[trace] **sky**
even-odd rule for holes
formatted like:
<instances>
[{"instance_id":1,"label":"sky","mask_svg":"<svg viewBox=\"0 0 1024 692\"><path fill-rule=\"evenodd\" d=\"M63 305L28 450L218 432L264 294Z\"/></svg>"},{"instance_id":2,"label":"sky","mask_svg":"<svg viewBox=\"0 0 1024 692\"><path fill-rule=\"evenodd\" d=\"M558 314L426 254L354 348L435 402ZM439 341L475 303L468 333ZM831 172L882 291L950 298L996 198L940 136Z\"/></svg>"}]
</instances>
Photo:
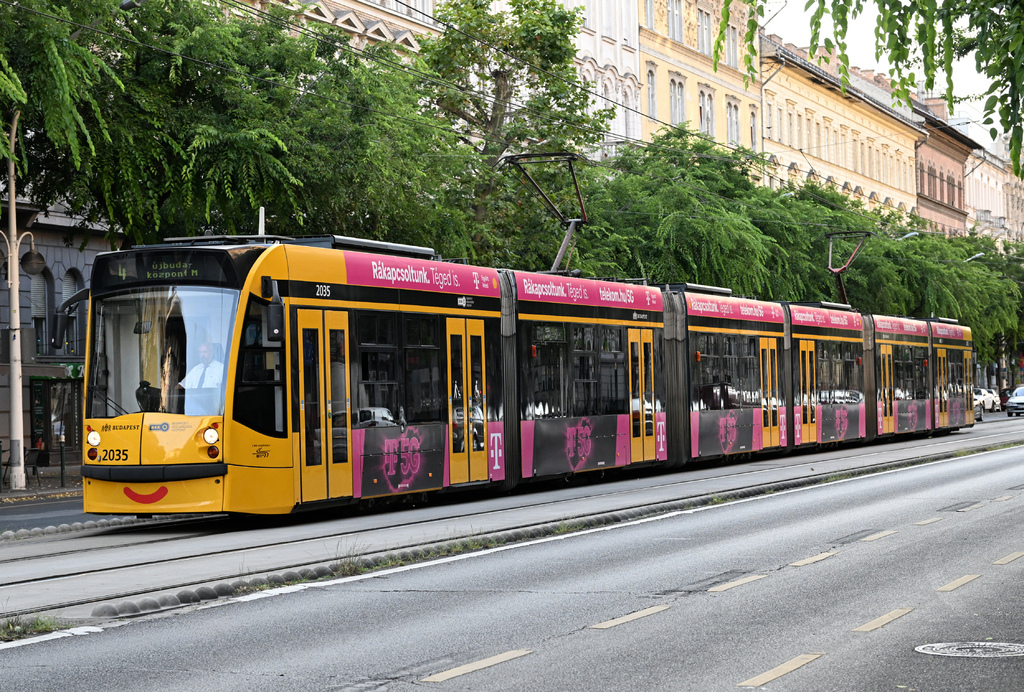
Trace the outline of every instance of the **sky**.
<instances>
[{"instance_id":1,"label":"sky","mask_svg":"<svg viewBox=\"0 0 1024 692\"><path fill-rule=\"evenodd\" d=\"M766 3L764 27L767 33L779 35L786 41L804 49L810 44L810 13L803 10L806 0L770 0ZM850 22L847 41L850 64L864 70L872 70L888 74L890 67L883 54L881 61L875 60L875 41L874 30L877 13L873 0L866 0L865 10L857 19ZM976 72L973 58L956 62L954 66L954 93L958 96L976 96L984 92L988 86L985 78ZM978 127L973 127L970 134L978 143L989 144L988 126L982 127L984 99L969 102L957 104L955 115L969 117ZM945 78L939 75L936 80L935 95L942 96L945 88ZM822 37L830 36L831 25L825 16Z\"/></svg>"}]
</instances>

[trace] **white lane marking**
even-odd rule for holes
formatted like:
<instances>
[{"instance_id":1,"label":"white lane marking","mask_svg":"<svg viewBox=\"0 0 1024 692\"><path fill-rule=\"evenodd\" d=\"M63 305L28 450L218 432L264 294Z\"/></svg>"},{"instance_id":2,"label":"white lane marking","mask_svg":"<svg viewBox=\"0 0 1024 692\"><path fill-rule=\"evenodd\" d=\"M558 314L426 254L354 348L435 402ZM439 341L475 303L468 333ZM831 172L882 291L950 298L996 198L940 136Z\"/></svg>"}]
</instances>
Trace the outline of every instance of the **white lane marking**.
<instances>
[{"instance_id":1,"label":"white lane marking","mask_svg":"<svg viewBox=\"0 0 1024 692\"><path fill-rule=\"evenodd\" d=\"M859 627L853 629L854 632L869 632L878 629L891 622L913 611L913 608L908 607L894 610Z\"/></svg>"},{"instance_id":2,"label":"white lane marking","mask_svg":"<svg viewBox=\"0 0 1024 692\"><path fill-rule=\"evenodd\" d=\"M443 682L449 679L484 669L511 660L530 654L532 650L514 650L478 661L444 671L421 679L421 682Z\"/></svg>"},{"instance_id":3,"label":"white lane marking","mask_svg":"<svg viewBox=\"0 0 1024 692\"><path fill-rule=\"evenodd\" d=\"M1024 557L1024 552L1015 552L992 563L994 565L1005 565L1010 563L1016 560L1021 557Z\"/></svg>"},{"instance_id":4,"label":"white lane marking","mask_svg":"<svg viewBox=\"0 0 1024 692\"><path fill-rule=\"evenodd\" d=\"M915 525L920 526L924 526L932 524L937 522L942 521L942 518L933 518L915 523Z\"/></svg>"},{"instance_id":5,"label":"white lane marking","mask_svg":"<svg viewBox=\"0 0 1024 692\"><path fill-rule=\"evenodd\" d=\"M788 673L792 672L824 655L824 653L811 653L798 656L764 673L737 684L738 687L759 687L768 683Z\"/></svg>"},{"instance_id":6,"label":"white lane marking","mask_svg":"<svg viewBox=\"0 0 1024 692\"><path fill-rule=\"evenodd\" d=\"M762 579L767 577L769 575L751 575L746 577L725 583L708 589L709 592L721 592Z\"/></svg>"},{"instance_id":7,"label":"white lane marking","mask_svg":"<svg viewBox=\"0 0 1024 692\"><path fill-rule=\"evenodd\" d=\"M826 559L834 555L838 554L839 550L834 550L832 551L824 552L814 556L810 557L791 563L790 566L799 567L809 565Z\"/></svg>"},{"instance_id":8,"label":"white lane marking","mask_svg":"<svg viewBox=\"0 0 1024 692\"><path fill-rule=\"evenodd\" d=\"M632 613L627 615L590 626L589 629L607 629L658 613L671 608L667 605L661 605L652 607Z\"/></svg>"},{"instance_id":9,"label":"white lane marking","mask_svg":"<svg viewBox=\"0 0 1024 692\"><path fill-rule=\"evenodd\" d=\"M897 532L893 530L889 530L887 531L882 531L860 539L861 542L872 542L888 536L896 534Z\"/></svg>"},{"instance_id":10,"label":"white lane marking","mask_svg":"<svg viewBox=\"0 0 1024 692\"><path fill-rule=\"evenodd\" d=\"M938 592L950 592L980 577L982 575L966 575L935 590Z\"/></svg>"}]
</instances>

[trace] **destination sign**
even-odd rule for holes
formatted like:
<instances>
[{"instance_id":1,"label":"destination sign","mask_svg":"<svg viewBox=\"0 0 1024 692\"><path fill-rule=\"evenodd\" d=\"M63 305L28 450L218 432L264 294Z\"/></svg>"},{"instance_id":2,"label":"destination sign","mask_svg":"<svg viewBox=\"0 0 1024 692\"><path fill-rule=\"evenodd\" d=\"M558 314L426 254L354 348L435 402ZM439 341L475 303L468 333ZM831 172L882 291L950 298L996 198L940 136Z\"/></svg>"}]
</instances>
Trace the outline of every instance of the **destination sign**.
<instances>
[{"instance_id":1,"label":"destination sign","mask_svg":"<svg viewBox=\"0 0 1024 692\"><path fill-rule=\"evenodd\" d=\"M94 265L92 283L93 290L110 290L136 283L158 283L177 284L184 283L223 286L232 285L234 273L226 253L220 252L190 250L168 250L138 251L127 253L114 253L98 256Z\"/></svg>"}]
</instances>

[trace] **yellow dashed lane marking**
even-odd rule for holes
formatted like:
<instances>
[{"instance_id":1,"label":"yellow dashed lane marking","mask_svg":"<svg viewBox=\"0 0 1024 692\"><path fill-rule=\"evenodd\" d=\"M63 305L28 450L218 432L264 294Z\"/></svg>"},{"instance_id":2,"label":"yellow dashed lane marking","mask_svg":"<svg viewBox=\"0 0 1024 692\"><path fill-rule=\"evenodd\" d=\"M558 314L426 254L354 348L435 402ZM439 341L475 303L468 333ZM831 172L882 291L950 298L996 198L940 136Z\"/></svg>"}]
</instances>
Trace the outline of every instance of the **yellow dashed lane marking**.
<instances>
[{"instance_id":1,"label":"yellow dashed lane marking","mask_svg":"<svg viewBox=\"0 0 1024 692\"><path fill-rule=\"evenodd\" d=\"M443 682L452 678L460 676L496 665L532 653L532 650L514 650L508 652L441 672L422 679L421 682Z\"/></svg>"},{"instance_id":2,"label":"yellow dashed lane marking","mask_svg":"<svg viewBox=\"0 0 1024 692\"><path fill-rule=\"evenodd\" d=\"M790 566L801 567L821 561L839 553L838 550L825 552L791 563Z\"/></svg>"},{"instance_id":3,"label":"yellow dashed lane marking","mask_svg":"<svg viewBox=\"0 0 1024 692\"><path fill-rule=\"evenodd\" d=\"M878 629L891 622L911 612L914 608L901 608L891 612L854 629L855 632L868 632Z\"/></svg>"},{"instance_id":4,"label":"yellow dashed lane marking","mask_svg":"<svg viewBox=\"0 0 1024 692\"><path fill-rule=\"evenodd\" d=\"M746 577L723 584L708 589L709 592L722 592L766 577L768 575L753 575Z\"/></svg>"},{"instance_id":5,"label":"yellow dashed lane marking","mask_svg":"<svg viewBox=\"0 0 1024 692\"><path fill-rule=\"evenodd\" d=\"M863 542L868 542L875 541L893 534L898 532L891 530L889 531L882 531L863 538L859 540Z\"/></svg>"},{"instance_id":6,"label":"yellow dashed lane marking","mask_svg":"<svg viewBox=\"0 0 1024 692\"><path fill-rule=\"evenodd\" d=\"M1000 559L992 563L994 565L1005 565L1016 560L1021 557L1024 557L1024 552L1015 552Z\"/></svg>"},{"instance_id":7,"label":"yellow dashed lane marking","mask_svg":"<svg viewBox=\"0 0 1024 692\"><path fill-rule=\"evenodd\" d=\"M660 606L655 606L614 619L590 626L590 629L607 629L629 622L651 615L661 612L670 608L667 604Z\"/></svg>"},{"instance_id":8,"label":"yellow dashed lane marking","mask_svg":"<svg viewBox=\"0 0 1024 692\"><path fill-rule=\"evenodd\" d=\"M792 672L824 655L824 653L811 653L798 656L785 663L762 674L737 684L738 687L759 687L768 683L788 673Z\"/></svg>"},{"instance_id":9,"label":"yellow dashed lane marking","mask_svg":"<svg viewBox=\"0 0 1024 692\"><path fill-rule=\"evenodd\" d=\"M942 518L932 518L927 520L916 522L915 525L919 526L923 526L931 524L938 522L942 520Z\"/></svg>"},{"instance_id":10,"label":"yellow dashed lane marking","mask_svg":"<svg viewBox=\"0 0 1024 692\"><path fill-rule=\"evenodd\" d=\"M980 577L982 575L966 575L935 590L939 592L949 592Z\"/></svg>"}]
</instances>

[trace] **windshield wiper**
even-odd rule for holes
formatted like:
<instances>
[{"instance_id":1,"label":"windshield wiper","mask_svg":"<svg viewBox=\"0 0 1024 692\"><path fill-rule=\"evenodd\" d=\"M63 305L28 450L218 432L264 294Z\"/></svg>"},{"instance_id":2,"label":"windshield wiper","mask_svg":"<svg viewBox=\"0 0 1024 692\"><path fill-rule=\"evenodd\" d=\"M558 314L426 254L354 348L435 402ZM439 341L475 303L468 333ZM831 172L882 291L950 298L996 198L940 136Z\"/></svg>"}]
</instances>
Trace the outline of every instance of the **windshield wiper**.
<instances>
[{"instance_id":1,"label":"windshield wiper","mask_svg":"<svg viewBox=\"0 0 1024 692\"><path fill-rule=\"evenodd\" d=\"M105 402L115 409L120 415L129 415L130 413L116 402L104 393L101 395L97 387L91 386L88 388L90 396L98 394L105 400Z\"/></svg>"}]
</instances>

